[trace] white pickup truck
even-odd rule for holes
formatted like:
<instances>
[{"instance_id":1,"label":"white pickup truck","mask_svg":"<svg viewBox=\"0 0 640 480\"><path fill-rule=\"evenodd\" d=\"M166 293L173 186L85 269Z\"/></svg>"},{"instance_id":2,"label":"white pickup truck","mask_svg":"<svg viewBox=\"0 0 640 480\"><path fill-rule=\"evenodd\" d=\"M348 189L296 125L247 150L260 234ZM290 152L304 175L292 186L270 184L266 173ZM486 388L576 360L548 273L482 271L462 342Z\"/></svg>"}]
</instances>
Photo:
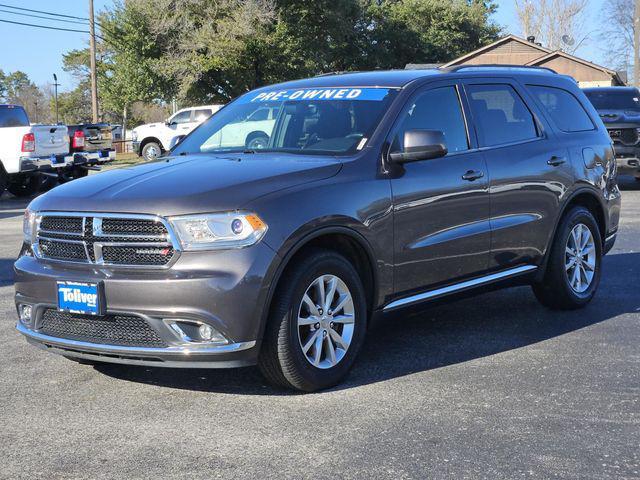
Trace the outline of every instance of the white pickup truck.
<instances>
[{"instance_id":1,"label":"white pickup truck","mask_svg":"<svg viewBox=\"0 0 640 480\"><path fill-rule=\"evenodd\" d=\"M68 130L65 125L31 125L25 111L21 106L13 105L0 105L0 196L5 189L17 196L31 195L37 191L40 185L40 172L55 172L62 168L71 168L73 164L73 156L69 154L69 143Z\"/></svg>"},{"instance_id":2,"label":"white pickup truck","mask_svg":"<svg viewBox=\"0 0 640 480\"><path fill-rule=\"evenodd\" d=\"M224 105L208 105L187 108L179 110L164 122L146 124L136 127L132 132L133 148L136 153L148 160L153 160L164 152L169 150L176 138L184 136L188 134L220 109Z\"/></svg>"}]
</instances>

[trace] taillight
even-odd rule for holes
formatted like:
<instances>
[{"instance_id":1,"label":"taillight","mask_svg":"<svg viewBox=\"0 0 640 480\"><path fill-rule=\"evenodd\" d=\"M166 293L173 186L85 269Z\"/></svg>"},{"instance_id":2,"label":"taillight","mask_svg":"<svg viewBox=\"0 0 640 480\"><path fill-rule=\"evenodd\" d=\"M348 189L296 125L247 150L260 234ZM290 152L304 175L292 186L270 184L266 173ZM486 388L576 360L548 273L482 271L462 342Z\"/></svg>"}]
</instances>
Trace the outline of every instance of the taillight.
<instances>
[{"instance_id":1,"label":"taillight","mask_svg":"<svg viewBox=\"0 0 640 480\"><path fill-rule=\"evenodd\" d=\"M73 148L83 148L85 145L85 136L83 132L79 130L74 133L73 140Z\"/></svg>"},{"instance_id":2,"label":"taillight","mask_svg":"<svg viewBox=\"0 0 640 480\"><path fill-rule=\"evenodd\" d=\"M34 152L35 150L35 137L33 133L27 133L23 135L22 144L22 149L21 147L22 152Z\"/></svg>"}]
</instances>

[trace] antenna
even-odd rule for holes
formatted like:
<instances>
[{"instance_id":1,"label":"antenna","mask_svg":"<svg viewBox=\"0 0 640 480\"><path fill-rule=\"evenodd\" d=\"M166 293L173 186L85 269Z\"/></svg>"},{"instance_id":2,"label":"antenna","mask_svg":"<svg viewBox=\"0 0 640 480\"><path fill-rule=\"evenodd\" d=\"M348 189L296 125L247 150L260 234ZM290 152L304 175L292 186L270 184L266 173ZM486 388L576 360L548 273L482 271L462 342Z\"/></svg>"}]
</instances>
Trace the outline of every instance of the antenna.
<instances>
[{"instance_id":1,"label":"antenna","mask_svg":"<svg viewBox=\"0 0 640 480\"><path fill-rule=\"evenodd\" d=\"M572 46L576 43L575 42L574 38L570 35L563 35L561 38L562 42L568 46Z\"/></svg>"}]
</instances>

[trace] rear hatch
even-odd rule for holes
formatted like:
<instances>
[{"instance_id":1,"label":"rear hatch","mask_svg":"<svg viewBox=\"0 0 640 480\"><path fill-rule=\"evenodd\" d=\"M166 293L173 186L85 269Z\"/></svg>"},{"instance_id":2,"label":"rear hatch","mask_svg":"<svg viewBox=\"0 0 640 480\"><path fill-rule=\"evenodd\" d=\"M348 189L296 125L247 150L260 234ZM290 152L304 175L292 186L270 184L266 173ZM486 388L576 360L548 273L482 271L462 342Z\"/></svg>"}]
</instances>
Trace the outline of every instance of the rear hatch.
<instances>
[{"instance_id":1,"label":"rear hatch","mask_svg":"<svg viewBox=\"0 0 640 480\"><path fill-rule=\"evenodd\" d=\"M65 125L32 125L31 130L35 137L35 151L30 155L40 157L54 155L61 155L69 153L69 145L68 130Z\"/></svg>"},{"instance_id":2,"label":"rear hatch","mask_svg":"<svg viewBox=\"0 0 640 480\"><path fill-rule=\"evenodd\" d=\"M84 151L92 152L112 149L112 127L108 124L96 124L92 125L85 125L83 128L85 135L85 144Z\"/></svg>"}]
</instances>

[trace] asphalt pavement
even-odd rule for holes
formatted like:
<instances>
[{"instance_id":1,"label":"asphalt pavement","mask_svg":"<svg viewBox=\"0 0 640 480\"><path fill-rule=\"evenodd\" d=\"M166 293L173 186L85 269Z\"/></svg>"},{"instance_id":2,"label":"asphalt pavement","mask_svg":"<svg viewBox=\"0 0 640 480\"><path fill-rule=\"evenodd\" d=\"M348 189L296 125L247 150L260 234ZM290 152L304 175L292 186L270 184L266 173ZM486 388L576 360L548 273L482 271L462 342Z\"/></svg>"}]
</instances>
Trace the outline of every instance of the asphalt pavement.
<instances>
[{"instance_id":1,"label":"asphalt pavement","mask_svg":"<svg viewBox=\"0 0 640 480\"><path fill-rule=\"evenodd\" d=\"M585 310L556 313L541 308L527 286L505 290L431 308L423 313L384 321L370 332L363 352L349 378L336 389L313 394L297 394L268 387L255 368L227 370L177 370L111 365L96 367L81 365L30 346L15 330L12 264L20 249L22 212L27 202L4 195L0 203L0 478L86 478L97 479L180 478L356 478L513 479L517 478L640 479L640 183L622 178L623 210L619 238L613 251L605 258L602 281L596 298Z\"/></svg>"}]
</instances>

